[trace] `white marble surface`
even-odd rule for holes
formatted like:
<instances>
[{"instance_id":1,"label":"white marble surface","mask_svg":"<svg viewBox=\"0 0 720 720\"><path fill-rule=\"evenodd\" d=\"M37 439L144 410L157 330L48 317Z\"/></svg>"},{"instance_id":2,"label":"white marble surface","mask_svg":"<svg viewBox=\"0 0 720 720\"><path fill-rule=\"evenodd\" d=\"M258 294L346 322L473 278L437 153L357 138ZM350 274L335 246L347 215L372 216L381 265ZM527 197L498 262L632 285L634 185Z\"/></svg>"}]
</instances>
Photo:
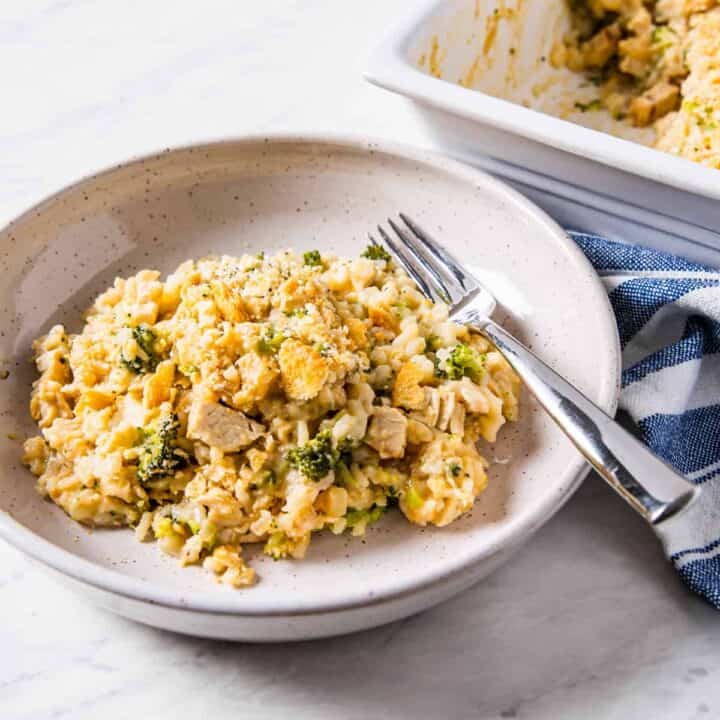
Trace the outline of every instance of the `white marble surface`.
<instances>
[{"instance_id":1,"label":"white marble surface","mask_svg":"<svg viewBox=\"0 0 720 720\"><path fill-rule=\"evenodd\" d=\"M561 718L682 720L720 717L720 615L687 593L663 559L654 538L597 479L590 479L576 497L512 562L475 589L423 615L384 628L323 642L278 646L233 645L176 636L130 623L82 603L0 542L0 716L1 720L150 718L221 717L373 718ZM0 5L0 74L4 96L0 116L0 222L4 222L47 193L88 172L131 155L196 139L270 130L306 130L366 133L425 145L429 143L406 102L364 84L358 75L363 52L403 0L264 0L254 3L231 0L182 1L4 0Z\"/></svg>"}]
</instances>

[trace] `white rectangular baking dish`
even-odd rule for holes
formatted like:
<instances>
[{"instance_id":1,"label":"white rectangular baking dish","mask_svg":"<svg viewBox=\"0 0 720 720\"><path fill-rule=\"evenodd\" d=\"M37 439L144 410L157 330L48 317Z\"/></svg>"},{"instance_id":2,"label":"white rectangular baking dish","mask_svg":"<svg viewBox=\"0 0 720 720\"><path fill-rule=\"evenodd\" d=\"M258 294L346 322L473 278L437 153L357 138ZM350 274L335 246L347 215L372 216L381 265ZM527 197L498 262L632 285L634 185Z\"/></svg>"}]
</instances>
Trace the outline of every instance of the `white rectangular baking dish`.
<instances>
[{"instance_id":1,"label":"white rectangular baking dish","mask_svg":"<svg viewBox=\"0 0 720 720\"><path fill-rule=\"evenodd\" d=\"M678 251L687 239L696 244L695 258L716 261L720 242L720 172L647 147L650 134L620 125L602 113L580 113L573 104L593 91L581 77L566 70L553 69L546 58L570 21L563 0L431 0L415 3L372 51L364 74L369 81L414 100L431 136L451 154L466 159L510 180L567 224ZM598 128L608 129L625 135L620 138Z\"/></svg>"}]
</instances>

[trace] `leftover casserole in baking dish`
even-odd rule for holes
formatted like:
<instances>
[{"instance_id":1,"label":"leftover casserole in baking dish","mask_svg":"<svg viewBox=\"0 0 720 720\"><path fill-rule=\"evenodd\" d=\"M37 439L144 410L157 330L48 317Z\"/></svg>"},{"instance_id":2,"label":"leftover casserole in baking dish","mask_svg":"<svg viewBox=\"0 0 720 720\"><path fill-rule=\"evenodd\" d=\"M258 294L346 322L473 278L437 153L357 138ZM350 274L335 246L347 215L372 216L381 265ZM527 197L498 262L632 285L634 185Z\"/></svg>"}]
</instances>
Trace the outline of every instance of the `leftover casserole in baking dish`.
<instances>
[{"instance_id":1,"label":"leftover casserole in baking dish","mask_svg":"<svg viewBox=\"0 0 720 720\"><path fill-rule=\"evenodd\" d=\"M580 108L586 110L605 109L614 117L640 127L655 124L655 148L716 168L720 167L720 12L716 0L566 0L571 10L572 28L554 49L550 61L582 73L597 87L597 98Z\"/></svg>"},{"instance_id":2,"label":"leftover casserole in baking dish","mask_svg":"<svg viewBox=\"0 0 720 720\"><path fill-rule=\"evenodd\" d=\"M473 2L448 2L446 15L437 15L430 33L420 33L408 51L421 70L433 76L688 159L711 168L720 168L720 8L715 0L477 0Z\"/></svg>"}]
</instances>

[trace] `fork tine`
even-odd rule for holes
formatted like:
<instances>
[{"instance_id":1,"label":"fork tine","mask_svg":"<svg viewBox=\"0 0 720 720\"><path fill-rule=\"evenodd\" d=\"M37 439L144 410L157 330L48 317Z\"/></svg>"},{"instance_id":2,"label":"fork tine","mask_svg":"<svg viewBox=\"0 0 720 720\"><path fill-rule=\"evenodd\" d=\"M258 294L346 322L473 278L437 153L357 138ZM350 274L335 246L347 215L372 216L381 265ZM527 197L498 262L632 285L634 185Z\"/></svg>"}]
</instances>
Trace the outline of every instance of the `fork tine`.
<instances>
[{"instance_id":1,"label":"fork tine","mask_svg":"<svg viewBox=\"0 0 720 720\"><path fill-rule=\"evenodd\" d=\"M420 289L426 297L433 299L434 295L424 278L418 271L410 259L397 246L380 225L378 225L378 230L384 243L389 247L395 258L403 267L409 275L413 278ZM371 243L377 244L373 236L368 234Z\"/></svg>"},{"instance_id":2,"label":"fork tine","mask_svg":"<svg viewBox=\"0 0 720 720\"><path fill-rule=\"evenodd\" d=\"M457 297L454 297L447 285L446 281L438 270L418 248L412 238L389 217L388 222L395 233L411 255L422 267L429 276L434 287L437 295L444 303L451 304L461 299L464 294L464 290L460 290Z\"/></svg>"},{"instance_id":3,"label":"fork tine","mask_svg":"<svg viewBox=\"0 0 720 720\"><path fill-rule=\"evenodd\" d=\"M454 278L453 283L457 291L463 295L479 287L477 282L463 270L463 264L444 247L439 243L433 242L426 232L421 229L413 220L403 213L399 213L399 217L423 246L429 255L442 264L451 273Z\"/></svg>"}]
</instances>

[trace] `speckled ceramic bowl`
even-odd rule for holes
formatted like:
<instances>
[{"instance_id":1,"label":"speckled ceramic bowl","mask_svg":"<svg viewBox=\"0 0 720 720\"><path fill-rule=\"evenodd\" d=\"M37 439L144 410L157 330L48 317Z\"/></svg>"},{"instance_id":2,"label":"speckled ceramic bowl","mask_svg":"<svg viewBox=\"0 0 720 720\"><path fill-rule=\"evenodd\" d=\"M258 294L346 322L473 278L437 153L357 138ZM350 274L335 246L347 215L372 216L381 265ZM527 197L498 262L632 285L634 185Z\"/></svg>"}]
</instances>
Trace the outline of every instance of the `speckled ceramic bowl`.
<instances>
[{"instance_id":1,"label":"speckled ceramic bowl","mask_svg":"<svg viewBox=\"0 0 720 720\"><path fill-rule=\"evenodd\" d=\"M554 222L514 191L486 175L450 161L402 147L344 139L274 137L241 139L183 148L136 160L83 180L33 208L0 233L0 362L10 375L0 382L1 460L5 470L0 481L0 535L99 604L136 620L176 631L225 639L280 640L327 636L381 624L427 608L474 583L500 564L565 502L579 484L587 469L574 449L530 398L523 397L521 422L503 429L501 440L487 453L494 459L488 488L469 515L446 529L419 529L392 512L361 540L329 535L314 539L305 561L274 562L258 554L251 558L261 580L254 588L240 591L216 584L202 568L181 568L152 544L138 544L129 530L88 531L35 493L33 476L20 465L21 439L34 430L27 407L34 370L29 361L32 340L58 321L77 330L83 310L116 277L149 267L169 271L185 259L213 253L237 254L288 247L321 247L352 256L365 247L367 230L399 208L413 215L477 269L501 302L497 316L553 366L573 380L607 411L615 409L619 372L618 339L606 296L590 265Z\"/></svg>"}]
</instances>

